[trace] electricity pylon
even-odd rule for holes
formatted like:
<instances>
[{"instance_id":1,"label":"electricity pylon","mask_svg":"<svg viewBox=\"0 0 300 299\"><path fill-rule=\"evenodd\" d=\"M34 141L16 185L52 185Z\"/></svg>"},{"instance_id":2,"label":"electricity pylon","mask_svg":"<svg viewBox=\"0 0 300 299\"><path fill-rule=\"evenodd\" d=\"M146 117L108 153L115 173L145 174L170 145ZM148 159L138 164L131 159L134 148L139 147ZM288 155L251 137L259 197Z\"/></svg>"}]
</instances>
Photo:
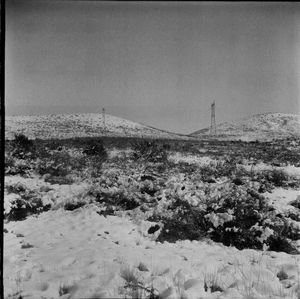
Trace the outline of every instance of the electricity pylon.
<instances>
[{"instance_id":1,"label":"electricity pylon","mask_svg":"<svg viewBox=\"0 0 300 299\"><path fill-rule=\"evenodd\" d=\"M212 135L216 135L216 127L215 112L215 103L214 101L211 105L211 121L210 134Z\"/></svg>"}]
</instances>

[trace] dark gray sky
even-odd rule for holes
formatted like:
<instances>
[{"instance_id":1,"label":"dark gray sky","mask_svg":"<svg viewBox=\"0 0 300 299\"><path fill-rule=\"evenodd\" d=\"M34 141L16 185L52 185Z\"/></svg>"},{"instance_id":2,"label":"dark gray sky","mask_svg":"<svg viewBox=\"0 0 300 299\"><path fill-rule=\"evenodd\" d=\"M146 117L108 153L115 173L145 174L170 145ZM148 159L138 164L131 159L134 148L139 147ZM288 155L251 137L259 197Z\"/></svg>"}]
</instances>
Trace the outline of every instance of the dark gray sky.
<instances>
[{"instance_id":1,"label":"dark gray sky","mask_svg":"<svg viewBox=\"0 0 300 299\"><path fill-rule=\"evenodd\" d=\"M101 112L102 107L106 107L108 113L163 129L184 133L189 133L210 124L210 103L215 99L217 123L253 114L267 112L300 113L300 3L256 3L152 2L45 1L9 0L6 4L6 111L7 115L30 114Z\"/></svg>"}]
</instances>

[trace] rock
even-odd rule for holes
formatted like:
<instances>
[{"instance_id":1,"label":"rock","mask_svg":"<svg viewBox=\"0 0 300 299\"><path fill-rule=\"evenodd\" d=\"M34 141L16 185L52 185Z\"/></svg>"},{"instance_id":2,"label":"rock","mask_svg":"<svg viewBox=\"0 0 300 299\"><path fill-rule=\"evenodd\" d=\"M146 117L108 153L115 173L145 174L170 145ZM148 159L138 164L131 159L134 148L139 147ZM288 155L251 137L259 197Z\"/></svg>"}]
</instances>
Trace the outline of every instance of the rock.
<instances>
[{"instance_id":1,"label":"rock","mask_svg":"<svg viewBox=\"0 0 300 299\"><path fill-rule=\"evenodd\" d=\"M240 178L235 178L235 180L234 178L232 182L236 185L239 186L241 185L244 185L244 181Z\"/></svg>"},{"instance_id":2,"label":"rock","mask_svg":"<svg viewBox=\"0 0 300 299\"><path fill-rule=\"evenodd\" d=\"M157 223L156 225L152 226L148 229L148 234L153 234L160 229L160 227Z\"/></svg>"}]
</instances>

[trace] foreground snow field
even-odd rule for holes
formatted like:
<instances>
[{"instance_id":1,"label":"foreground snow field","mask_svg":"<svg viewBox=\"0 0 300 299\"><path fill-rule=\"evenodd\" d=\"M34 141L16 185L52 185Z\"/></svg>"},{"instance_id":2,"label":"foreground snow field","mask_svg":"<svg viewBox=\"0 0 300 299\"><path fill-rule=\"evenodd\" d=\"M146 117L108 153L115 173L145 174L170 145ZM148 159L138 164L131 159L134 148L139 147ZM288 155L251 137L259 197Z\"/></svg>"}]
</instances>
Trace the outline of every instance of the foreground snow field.
<instances>
[{"instance_id":1,"label":"foreground snow field","mask_svg":"<svg viewBox=\"0 0 300 299\"><path fill-rule=\"evenodd\" d=\"M245 249L239 250L232 246L227 246L204 237L199 240L178 240L177 242L157 241L163 229L160 222L149 220L156 213L160 215L168 214L168 199L173 196L196 206L203 205L204 190L212 190L226 186L220 192L237 188L243 190L250 186L257 190L259 185L255 174L265 170L285 171L291 179L297 180L300 175L300 168L292 165L275 167L265 164L256 164L253 173L253 182L248 182L249 177L243 178L242 186L231 178L236 183L228 182L228 177L222 174L218 177L209 177L209 182L202 179L196 171L191 171L189 167L218 170L224 165L215 157L194 154L170 153L168 159L175 169L153 173L153 164L126 164L133 151L113 149L108 154L108 162L103 164L101 175L95 178L81 173L69 183L56 183L50 180L48 175L38 175L30 171L22 175L16 174L7 174L5 178L5 215L19 215L11 213L24 198L30 198L32 205L38 203L47 208L17 221L6 218L4 225L4 276L5 298L71 298L201 298L246 299L283 298L299 299L300 295L300 255L269 251L266 245L263 250ZM276 215L281 215L290 227L294 229L294 234L300 231L299 208L293 202L299 200L300 192L298 185L282 187L278 186L269 190L267 185L266 190L261 193L267 200ZM213 224L211 228L217 228L233 217L229 209L227 213L214 212L205 215ZM130 201L134 206L108 211L108 206L104 201L113 198L120 198L115 205L122 205L123 195L126 200L138 200L138 204L134 201ZM237 166L238 171L252 171L253 167L245 163ZM296 249L300 249L300 240L293 240ZM25 162L20 159L9 171ZM177 170L180 164L187 173ZM264 230L262 236L271 232ZM72 150L72 156L78 155Z\"/></svg>"},{"instance_id":2,"label":"foreground snow field","mask_svg":"<svg viewBox=\"0 0 300 299\"><path fill-rule=\"evenodd\" d=\"M8 231L5 235L4 244L4 280L6 296L22 291L23 298L58 298L63 287L66 293L62 298L124 298L126 294L124 287L126 280L121 277L122 270L128 267L145 286L154 287L161 294L161 298L251 298L295 298L299 288L299 256L292 256L285 253L263 252L252 250L239 250L207 241L180 241L174 244L168 243L156 243L147 232L152 223L147 222L135 223L126 217L110 216L105 217L98 215L96 206L87 206L74 211L49 211L21 222L11 222L5 226ZM286 289L276 275L282 270L289 276L283 282L291 287ZM223 291L211 292L211 284L217 284ZM208 291L203 288L207 279ZM144 269L138 266L143 263Z\"/></svg>"}]
</instances>

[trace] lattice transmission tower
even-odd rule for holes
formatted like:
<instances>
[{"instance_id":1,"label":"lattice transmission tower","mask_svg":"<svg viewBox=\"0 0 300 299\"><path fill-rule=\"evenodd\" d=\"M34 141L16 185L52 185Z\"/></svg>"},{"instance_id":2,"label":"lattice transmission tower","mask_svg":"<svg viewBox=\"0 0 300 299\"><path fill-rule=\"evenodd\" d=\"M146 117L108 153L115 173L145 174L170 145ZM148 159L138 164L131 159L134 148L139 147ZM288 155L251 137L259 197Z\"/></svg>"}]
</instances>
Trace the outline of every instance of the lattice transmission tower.
<instances>
[{"instance_id":1,"label":"lattice transmission tower","mask_svg":"<svg viewBox=\"0 0 300 299\"><path fill-rule=\"evenodd\" d=\"M215 103L214 101L211 105L211 119L210 134L212 135L216 135L216 125L215 110Z\"/></svg>"}]
</instances>

